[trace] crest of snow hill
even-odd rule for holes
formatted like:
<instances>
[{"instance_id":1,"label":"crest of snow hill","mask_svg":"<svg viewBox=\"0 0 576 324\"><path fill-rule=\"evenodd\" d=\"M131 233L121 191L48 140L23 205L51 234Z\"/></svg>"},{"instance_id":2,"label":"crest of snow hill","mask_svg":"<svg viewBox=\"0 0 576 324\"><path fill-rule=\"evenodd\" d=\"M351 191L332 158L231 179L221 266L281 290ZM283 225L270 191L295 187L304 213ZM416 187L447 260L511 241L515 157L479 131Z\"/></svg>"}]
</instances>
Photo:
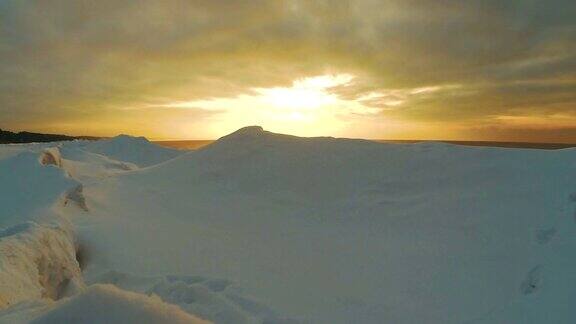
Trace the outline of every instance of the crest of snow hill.
<instances>
[{"instance_id":1,"label":"crest of snow hill","mask_svg":"<svg viewBox=\"0 0 576 324\"><path fill-rule=\"evenodd\" d=\"M183 152L176 150L159 146L150 142L145 137L134 137L126 135L120 135L110 139L91 142L87 143L84 147L85 150L103 155L110 158L120 161L132 163L140 167L146 167L166 161L179 155Z\"/></svg>"},{"instance_id":2,"label":"crest of snow hill","mask_svg":"<svg viewBox=\"0 0 576 324\"><path fill-rule=\"evenodd\" d=\"M258 126L247 126L197 151L190 152L160 147L143 138L124 135L104 140L0 146L0 323L296 323L295 318L321 323L522 323L529 317L535 323L570 323L576 320L571 304L575 290L576 257L575 192L576 150L544 151L462 147L432 143L409 145L383 144L369 141L327 138L302 138L268 132ZM189 261L215 276L131 274L106 267L149 256L161 247L178 253L162 255L162 262L175 263L175 269L189 269ZM106 244L91 245L82 235L88 233L92 239L122 244L129 240L130 246L113 245L110 249L131 251L134 255L111 253ZM225 273L260 294L265 304L245 294L230 280L218 278ZM290 309L293 317L280 316L276 309ZM90 264L104 254L110 263ZM120 236L105 231L123 226ZM76 222L82 224L82 232L76 232Z\"/></svg>"},{"instance_id":3,"label":"crest of snow hill","mask_svg":"<svg viewBox=\"0 0 576 324\"><path fill-rule=\"evenodd\" d=\"M221 141L230 140L248 140L256 138L265 134L266 133L270 133L266 131L260 126L249 126L240 129L228 135L224 136L220 138Z\"/></svg>"}]
</instances>

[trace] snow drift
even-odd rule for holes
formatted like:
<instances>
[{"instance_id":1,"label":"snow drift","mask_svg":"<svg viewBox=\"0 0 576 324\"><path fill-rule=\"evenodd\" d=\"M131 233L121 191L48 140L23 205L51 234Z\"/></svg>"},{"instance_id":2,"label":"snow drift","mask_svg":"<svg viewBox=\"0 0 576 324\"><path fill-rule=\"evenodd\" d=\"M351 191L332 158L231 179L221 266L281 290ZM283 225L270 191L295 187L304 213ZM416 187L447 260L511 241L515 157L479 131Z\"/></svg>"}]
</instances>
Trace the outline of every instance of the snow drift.
<instances>
[{"instance_id":1,"label":"snow drift","mask_svg":"<svg viewBox=\"0 0 576 324\"><path fill-rule=\"evenodd\" d=\"M129 323L154 324L158 323L175 324L205 324L209 323L185 312L176 306L167 304L156 297L150 297L120 290L111 285L96 285L91 287L85 292L77 296L64 301L50 311L30 322L36 324L81 323L101 323L118 324Z\"/></svg>"},{"instance_id":2,"label":"snow drift","mask_svg":"<svg viewBox=\"0 0 576 324\"><path fill-rule=\"evenodd\" d=\"M441 143L385 144L361 140L325 138L302 138L271 133L259 127L246 127L192 153L167 151L144 140L124 136L106 141L59 143L57 151L49 147L0 147L0 172L0 190L9 197L1 201L11 212L0 220L9 225L35 220L21 230L8 230L0 242L23 247L22 259L38 260L37 252L55 261L48 272L60 273L45 285L30 274L27 292L19 296L17 287L10 286L9 304L0 314L0 321L65 321L74 318L93 320L99 315L84 309L94 303L114 310L100 319L111 321L140 321L143 315L156 321L203 320L225 323L570 323L576 320L572 305L576 284L576 217L576 149L549 151L455 146ZM9 253L1 256L0 264L7 269L47 269L29 261L11 264ZM45 219L64 218L72 223L71 231L54 228ZM75 261L74 248L86 255L82 269L61 266ZM50 288L79 277L73 289ZM48 235L52 251L36 252ZM34 213L25 202L34 201ZM46 151L52 156L42 165Z\"/></svg>"}]
</instances>

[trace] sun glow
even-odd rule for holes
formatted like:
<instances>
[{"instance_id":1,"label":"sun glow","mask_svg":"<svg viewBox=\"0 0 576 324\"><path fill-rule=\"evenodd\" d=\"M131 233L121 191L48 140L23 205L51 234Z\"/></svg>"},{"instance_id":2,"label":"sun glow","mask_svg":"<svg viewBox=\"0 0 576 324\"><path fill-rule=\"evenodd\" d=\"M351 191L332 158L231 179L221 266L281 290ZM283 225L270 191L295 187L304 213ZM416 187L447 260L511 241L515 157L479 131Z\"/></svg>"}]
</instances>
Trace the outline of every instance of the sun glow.
<instances>
[{"instance_id":1,"label":"sun glow","mask_svg":"<svg viewBox=\"0 0 576 324\"><path fill-rule=\"evenodd\" d=\"M290 109L303 110L314 109L337 101L335 97L320 90L284 88L274 88L272 89L263 89L259 92L262 96L264 101L268 102L274 107L282 109Z\"/></svg>"},{"instance_id":2,"label":"sun glow","mask_svg":"<svg viewBox=\"0 0 576 324\"><path fill-rule=\"evenodd\" d=\"M367 98L353 99L343 99L333 90L337 87L350 85L355 77L349 74L334 74L317 76L297 79L288 87L253 88L254 94L246 94L235 97L168 103L165 107L189 109L201 109L213 112L209 125L205 126L214 137L231 132L246 125L260 125L271 131L302 136L316 136L323 135L367 137L372 133L391 134L405 128L404 124L385 117L381 115L382 108L366 105L362 100ZM365 127L357 127L360 123Z\"/></svg>"},{"instance_id":3,"label":"sun glow","mask_svg":"<svg viewBox=\"0 0 576 324\"><path fill-rule=\"evenodd\" d=\"M272 106L281 109L300 110L305 111L336 103L339 99L333 94L329 93L329 88L347 84L353 79L353 76L346 74L330 75L307 78L294 81L292 87L261 88L255 89L262 97L262 100L268 103Z\"/></svg>"},{"instance_id":4,"label":"sun glow","mask_svg":"<svg viewBox=\"0 0 576 324\"><path fill-rule=\"evenodd\" d=\"M208 100L202 100L170 103L164 106L175 108L198 108L218 112L214 117L214 130L221 134L249 124L257 124L273 130L302 135L315 135L315 132L330 132L339 126L335 116L339 108L347 105L335 94L330 92L331 88L348 84L354 77L348 74L337 74L335 75L326 75L304 78L295 80L290 87L254 88L254 95L241 95L234 98L219 98Z\"/></svg>"}]
</instances>

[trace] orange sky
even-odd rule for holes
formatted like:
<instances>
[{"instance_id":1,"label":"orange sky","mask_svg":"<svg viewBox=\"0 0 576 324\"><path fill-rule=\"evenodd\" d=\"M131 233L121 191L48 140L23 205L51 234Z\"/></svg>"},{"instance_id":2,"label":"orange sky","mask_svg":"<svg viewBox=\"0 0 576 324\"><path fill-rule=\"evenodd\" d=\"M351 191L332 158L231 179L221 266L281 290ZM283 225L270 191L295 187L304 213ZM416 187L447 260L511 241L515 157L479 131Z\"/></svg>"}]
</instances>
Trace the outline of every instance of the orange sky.
<instances>
[{"instance_id":1,"label":"orange sky","mask_svg":"<svg viewBox=\"0 0 576 324\"><path fill-rule=\"evenodd\" d=\"M382 139L437 139L549 142L576 142L576 3L570 0L528 1L384 0L380 1L258 0L251 1L199 0L55 1L24 1L8 0L0 2L0 128L79 135L112 136L123 132L155 139L214 139L247 125L260 125L271 131L306 136L331 136Z\"/></svg>"}]
</instances>

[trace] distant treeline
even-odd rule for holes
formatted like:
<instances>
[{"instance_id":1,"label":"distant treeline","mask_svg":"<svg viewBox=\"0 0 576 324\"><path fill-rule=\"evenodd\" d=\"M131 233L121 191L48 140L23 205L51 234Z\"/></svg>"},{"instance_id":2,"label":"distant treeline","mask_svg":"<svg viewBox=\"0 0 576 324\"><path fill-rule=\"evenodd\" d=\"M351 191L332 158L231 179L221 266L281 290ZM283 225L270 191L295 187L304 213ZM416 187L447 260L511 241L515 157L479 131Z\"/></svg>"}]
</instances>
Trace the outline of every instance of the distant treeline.
<instances>
[{"instance_id":1,"label":"distant treeline","mask_svg":"<svg viewBox=\"0 0 576 324\"><path fill-rule=\"evenodd\" d=\"M77 137L57 134L48 134L25 132L26 131L14 133L16 132L5 131L0 128L0 144L15 143L21 143L44 142L65 141L69 141L77 139L85 139L94 140L99 139L95 137L81 136Z\"/></svg>"}]
</instances>

